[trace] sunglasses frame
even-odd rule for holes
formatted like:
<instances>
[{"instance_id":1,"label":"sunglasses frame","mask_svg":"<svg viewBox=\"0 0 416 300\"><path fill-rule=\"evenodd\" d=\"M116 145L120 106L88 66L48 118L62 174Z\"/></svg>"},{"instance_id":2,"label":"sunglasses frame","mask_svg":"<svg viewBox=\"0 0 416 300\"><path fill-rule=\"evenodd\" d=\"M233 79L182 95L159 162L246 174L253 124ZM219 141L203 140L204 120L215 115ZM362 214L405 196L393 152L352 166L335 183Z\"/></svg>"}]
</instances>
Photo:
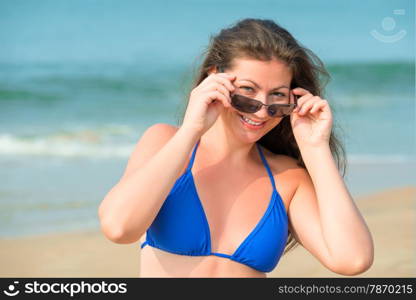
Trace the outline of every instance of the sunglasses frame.
<instances>
[{"instance_id":1,"label":"sunglasses frame","mask_svg":"<svg viewBox=\"0 0 416 300\"><path fill-rule=\"evenodd\" d=\"M263 107L261 106L266 106L268 114L271 117L282 117L289 116L292 112L297 106L297 95L293 95L294 97L294 103L282 104L272 103L274 104L265 104L260 101L248 97L240 94L234 93L231 96L231 105L236 109L242 112L247 113L254 113L258 111ZM236 104L236 97L242 98L243 100L248 101L254 102L258 109L254 110L246 110L248 111L243 110L239 107ZM269 109L274 107L279 108L283 107L291 109L290 110L290 112L286 114L273 114L271 109Z\"/></svg>"},{"instance_id":2,"label":"sunglasses frame","mask_svg":"<svg viewBox=\"0 0 416 300\"><path fill-rule=\"evenodd\" d=\"M285 117L290 115L297 106L297 100L298 96L293 94L290 88L289 91L289 99L291 93L294 97L294 103L282 104L272 103L274 104L265 104L260 101L248 97L240 94L234 93L230 94L231 100L231 105L236 109L242 112L247 113L254 113L258 111L263 107L261 106L266 106L268 114L271 117ZM249 101L254 102L258 109L254 111L245 111L240 109L235 103L236 96L237 97L242 98L246 101ZM281 107L290 108L291 110L289 114L277 114L273 115L271 112L270 107L277 107L277 108ZM217 68L219 72L224 73L224 67L222 66L218 66Z\"/></svg>"}]
</instances>

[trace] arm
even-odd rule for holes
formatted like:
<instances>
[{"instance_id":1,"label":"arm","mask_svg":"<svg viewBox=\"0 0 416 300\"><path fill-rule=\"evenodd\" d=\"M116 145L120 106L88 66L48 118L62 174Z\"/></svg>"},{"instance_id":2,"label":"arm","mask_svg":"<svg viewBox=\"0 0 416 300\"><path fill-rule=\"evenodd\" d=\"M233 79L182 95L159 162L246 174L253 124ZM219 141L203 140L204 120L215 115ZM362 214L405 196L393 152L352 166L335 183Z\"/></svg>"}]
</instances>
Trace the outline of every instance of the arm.
<instances>
[{"instance_id":1,"label":"arm","mask_svg":"<svg viewBox=\"0 0 416 300\"><path fill-rule=\"evenodd\" d=\"M98 212L102 231L112 241L118 243L132 243L138 240L152 223L180 173L183 169L191 151L198 138L193 132L181 128L177 130L170 125L156 124L146 130L133 152L127 166L124 174L117 184L111 189L100 204Z\"/></svg>"},{"instance_id":2,"label":"arm","mask_svg":"<svg viewBox=\"0 0 416 300\"><path fill-rule=\"evenodd\" d=\"M300 182L289 207L289 215L291 222L291 229L296 239L327 268L334 272L345 275L355 275L366 271L372 264L374 251L372 237L366 224L349 193L337 168L329 147L325 146L301 148L301 153L308 172L301 168Z\"/></svg>"}]
</instances>

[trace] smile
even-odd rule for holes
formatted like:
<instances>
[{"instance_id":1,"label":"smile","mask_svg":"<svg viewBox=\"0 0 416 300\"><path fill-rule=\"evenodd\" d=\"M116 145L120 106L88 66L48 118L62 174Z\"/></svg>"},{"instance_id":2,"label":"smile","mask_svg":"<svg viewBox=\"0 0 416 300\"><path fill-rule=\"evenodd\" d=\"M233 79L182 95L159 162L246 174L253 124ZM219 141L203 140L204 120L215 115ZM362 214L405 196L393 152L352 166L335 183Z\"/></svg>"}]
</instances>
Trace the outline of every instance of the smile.
<instances>
[{"instance_id":1,"label":"smile","mask_svg":"<svg viewBox=\"0 0 416 300\"><path fill-rule=\"evenodd\" d=\"M245 126L251 129L258 129L263 127L265 123L265 121L263 122L256 122L242 115L240 115L240 119Z\"/></svg>"}]
</instances>

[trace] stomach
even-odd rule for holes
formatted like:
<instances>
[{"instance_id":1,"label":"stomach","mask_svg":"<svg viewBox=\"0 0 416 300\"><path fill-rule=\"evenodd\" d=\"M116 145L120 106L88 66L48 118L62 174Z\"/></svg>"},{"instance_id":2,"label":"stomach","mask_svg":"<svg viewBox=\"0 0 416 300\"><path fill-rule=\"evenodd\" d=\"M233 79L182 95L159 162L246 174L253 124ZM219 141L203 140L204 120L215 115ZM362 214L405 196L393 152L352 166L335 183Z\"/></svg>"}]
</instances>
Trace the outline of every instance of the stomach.
<instances>
[{"instance_id":1,"label":"stomach","mask_svg":"<svg viewBox=\"0 0 416 300\"><path fill-rule=\"evenodd\" d=\"M147 245L140 250L140 277L250 277L265 278L266 274L245 265L229 259L212 255L208 256L187 256L170 253Z\"/></svg>"}]
</instances>

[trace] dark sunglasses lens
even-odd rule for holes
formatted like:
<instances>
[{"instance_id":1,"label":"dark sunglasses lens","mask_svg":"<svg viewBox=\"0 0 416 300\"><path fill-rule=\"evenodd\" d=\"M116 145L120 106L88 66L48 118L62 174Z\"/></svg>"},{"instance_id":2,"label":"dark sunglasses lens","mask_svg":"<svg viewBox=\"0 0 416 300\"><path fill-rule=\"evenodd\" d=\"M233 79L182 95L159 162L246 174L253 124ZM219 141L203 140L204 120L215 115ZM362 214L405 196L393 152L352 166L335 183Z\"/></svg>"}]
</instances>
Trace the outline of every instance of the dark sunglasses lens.
<instances>
[{"instance_id":1,"label":"dark sunglasses lens","mask_svg":"<svg viewBox=\"0 0 416 300\"><path fill-rule=\"evenodd\" d=\"M236 94L234 95L233 95L231 99L231 103L233 107L240 111L248 113L252 113L257 112L260 108L261 104L246 97Z\"/></svg>"},{"instance_id":2,"label":"dark sunglasses lens","mask_svg":"<svg viewBox=\"0 0 416 300\"><path fill-rule=\"evenodd\" d=\"M269 115L273 117L281 117L283 116L288 115L293 112L294 106L295 105L280 106L282 105L271 105L270 107L269 105L268 111Z\"/></svg>"}]
</instances>

